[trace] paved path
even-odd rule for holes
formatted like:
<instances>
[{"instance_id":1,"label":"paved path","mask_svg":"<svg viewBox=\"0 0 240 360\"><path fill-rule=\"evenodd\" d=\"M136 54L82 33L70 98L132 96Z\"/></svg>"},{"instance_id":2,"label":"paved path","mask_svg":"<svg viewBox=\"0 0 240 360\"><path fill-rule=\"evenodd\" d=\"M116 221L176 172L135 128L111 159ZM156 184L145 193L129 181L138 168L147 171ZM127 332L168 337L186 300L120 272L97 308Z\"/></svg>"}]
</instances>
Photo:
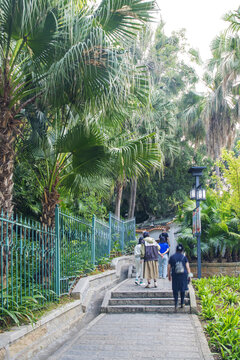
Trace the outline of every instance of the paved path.
<instances>
[{"instance_id":1,"label":"paved path","mask_svg":"<svg viewBox=\"0 0 240 360\"><path fill-rule=\"evenodd\" d=\"M70 341L57 351L49 360L126 360L141 359L148 360L152 359L167 360L212 360L207 344L196 315L178 314L101 314L83 330Z\"/></svg>"},{"instance_id":2,"label":"paved path","mask_svg":"<svg viewBox=\"0 0 240 360\"><path fill-rule=\"evenodd\" d=\"M151 287L146 289L144 286L141 286L135 285L135 278L131 278L123 282L117 289L117 291L124 291L133 292L144 291L148 292L163 291L172 291L172 283L167 279L157 279L157 286L159 287L155 288L153 286L153 280L151 280ZM147 282L144 278L144 285L147 285Z\"/></svg>"},{"instance_id":3,"label":"paved path","mask_svg":"<svg viewBox=\"0 0 240 360\"><path fill-rule=\"evenodd\" d=\"M199 321L196 315L179 313L175 314L141 313L137 313L101 314L83 329L76 334L70 339L51 356L47 360L132 360L136 359L141 360L148 360L152 359L165 360L213 360ZM147 289L134 285L134 279L132 278L125 281L118 287L117 291L129 291L136 292L145 290L147 292L157 291L153 288ZM171 288L171 284L168 280L158 279L158 290L169 291Z\"/></svg>"},{"instance_id":4,"label":"paved path","mask_svg":"<svg viewBox=\"0 0 240 360\"><path fill-rule=\"evenodd\" d=\"M102 314L96 317L91 323L80 329L65 340L64 345L59 344L55 348L56 350L43 359L53 360L148 360L152 359L165 360L214 360L208 347L201 325L196 315L179 313L175 314L144 313L106 314ZM142 291L142 287L134 285L134 279L129 279L119 286L119 291ZM168 291L171 287L171 283L167 280L158 280L158 289ZM154 291L154 289L144 289L148 292ZM38 355L35 359L42 360Z\"/></svg>"}]
</instances>

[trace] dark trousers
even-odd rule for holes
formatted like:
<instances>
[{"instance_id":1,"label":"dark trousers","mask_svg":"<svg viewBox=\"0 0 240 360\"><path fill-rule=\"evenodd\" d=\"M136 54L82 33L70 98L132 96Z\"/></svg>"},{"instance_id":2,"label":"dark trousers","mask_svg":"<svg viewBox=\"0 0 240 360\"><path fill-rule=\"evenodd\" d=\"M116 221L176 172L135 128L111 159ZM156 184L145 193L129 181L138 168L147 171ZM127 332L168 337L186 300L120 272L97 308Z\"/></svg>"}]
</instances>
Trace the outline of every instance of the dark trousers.
<instances>
[{"instance_id":1,"label":"dark trousers","mask_svg":"<svg viewBox=\"0 0 240 360\"><path fill-rule=\"evenodd\" d=\"M177 307L178 301L178 291L173 291L173 294L175 303L175 307ZM185 291L181 292L180 291L181 301L181 305L185 304L184 303Z\"/></svg>"}]
</instances>

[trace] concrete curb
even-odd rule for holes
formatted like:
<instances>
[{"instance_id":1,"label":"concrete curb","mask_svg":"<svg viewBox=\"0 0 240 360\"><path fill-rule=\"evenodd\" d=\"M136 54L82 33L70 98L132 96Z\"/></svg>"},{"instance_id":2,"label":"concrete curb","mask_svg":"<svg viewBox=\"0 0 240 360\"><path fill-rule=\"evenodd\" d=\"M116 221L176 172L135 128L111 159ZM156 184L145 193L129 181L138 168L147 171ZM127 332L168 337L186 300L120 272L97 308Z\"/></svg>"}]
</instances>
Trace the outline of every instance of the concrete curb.
<instances>
[{"instance_id":1,"label":"concrete curb","mask_svg":"<svg viewBox=\"0 0 240 360\"><path fill-rule=\"evenodd\" d=\"M23 326L19 328L15 328L4 334L0 334L1 343L0 348L1 360L11 359L22 360L30 359L39 351L49 345L65 332L69 330L75 323L81 320L83 316L82 307L80 300L78 300L63 306L53 311L41 319L33 326L29 325Z\"/></svg>"},{"instance_id":2,"label":"concrete curb","mask_svg":"<svg viewBox=\"0 0 240 360\"><path fill-rule=\"evenodd\" d=\"M63 353L68 349L71 348L72 344L76 343L76 340L80 337L93 326L107 314L100 314L93 320L83 329L75 336L72 339L67 345L64 345L57 350L54 355L51 356L47 359L52 360L58 360L60 356Z\"/></svg>"},{"instance_id":3,"label":"concrete curb","mask_svg":"<svg viewBox=\"0 0 240 360\"><path fill-rule=\"evenodd\" d=\"M0 334L0 347L4 347L5 346L9 343L11 343L38 328L46 324L52 320L57 318L58 317L74 308L79 306L82 303L78 300L76 301L72 302L52 311L47 315L37 321L37 323L32 326L33 325L25 325L18 327L20 328L16 327L13 328L9 331L2 334Z\"/></svg>"},{"instance_id":4,"label":"concrete curb","mask_svg":"<svg viewBox=\"0 0 240 360\"><path fill-rule=\"evenodd\" d=\"M196 314L198 313L197 308L196 298L194 289L191 283L187 286L189 287L189 291L190 305L191 312L192 314Z\"/></svg>"},{"instance_id":5,"label":"concrete curb","mask_svg":"<svg viewBox=\"0 0 240 360\"><path fill-rule=\"evenodd\" d=\"M193 314L191 316L193 324L195 329L196 335L196 337L200 346L200 351L202 352L203 360L214 360L214 358L209 348L208 343L206 338L201 324L199 320L197 315Z\"/></svg>"},{"instance_id":6,"label":"concrete curb","mask_svg":"<svg viewBox=\"0 0 240 360\"><path fill-rule=\"evenodd\" d=\"M111 297L111 293L117 289L126 282L129 280L127 279L123 281L119 283L119 284L107 291L104 297L104 299L102 303L101 310L102 313L106 313L107 312L107 308L109 301Z\"/></svg>"}]
</instances>

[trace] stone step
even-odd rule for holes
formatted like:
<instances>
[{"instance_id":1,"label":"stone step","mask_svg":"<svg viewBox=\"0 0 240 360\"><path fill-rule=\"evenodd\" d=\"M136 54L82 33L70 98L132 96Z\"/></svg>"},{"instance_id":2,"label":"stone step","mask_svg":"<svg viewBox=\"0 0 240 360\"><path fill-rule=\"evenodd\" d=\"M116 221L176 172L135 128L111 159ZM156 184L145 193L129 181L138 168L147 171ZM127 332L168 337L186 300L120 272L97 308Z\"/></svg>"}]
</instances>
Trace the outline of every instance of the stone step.
<instances>
[{"instance_id":1,"label":"stone step","mask_svg":"<svg viewBox=\"0 0 240 360\"><path fill-rule=\"evenodd\" d=\"M173 297L172 292L173 291L161 291L145 289L146 290L140 291L115 291L111 293L111 298L171 298ZM185 295L185 298L189 298L189 294L187 292Z\"/></svg>"},{"instance_id":2,"label":"stone step","mask_svg":"<svg viewBox=\"0 0 240 360\"><path fill-rule=\"evenodd\" d=\"M109 305L155 305L169 305L173 306L174 304L174 299L172 298L131 298L125 299L127 298L122 298L116 299L118 298L114 298L109 300ZM189 299L185 299L185 304L187 305L191 304L190 303Z\"/></svg>"},{"instance_id":3,"label":"stone step","mask_svg":"<svg viewBox=\"0 0 240 360\"><path fill-rule=\"evenodd\" d=\"M174 306L167 305L167 306L162 305L160 306L151 306L137 305L139 306L133 305L125 305L117 306L111 305L107 307L106 312L109 313L149 313L172 313L176 312ZM177 312L182 313L190 313L190 306L186 306L182 309L178 308Z\"/></svg>"}]
</instances>

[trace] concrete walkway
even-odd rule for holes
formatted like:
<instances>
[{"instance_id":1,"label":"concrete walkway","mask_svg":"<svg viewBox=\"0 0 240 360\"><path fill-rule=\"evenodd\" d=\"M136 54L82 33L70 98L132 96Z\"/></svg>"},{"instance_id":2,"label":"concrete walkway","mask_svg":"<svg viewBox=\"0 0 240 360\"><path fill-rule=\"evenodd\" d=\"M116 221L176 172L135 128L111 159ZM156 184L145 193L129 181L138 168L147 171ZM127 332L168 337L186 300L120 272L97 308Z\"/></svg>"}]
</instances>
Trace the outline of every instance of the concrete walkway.
<instances>
[{"instance_id":1,"label":"concrete walkway","mask_svg":"<svg viewBox=\"0 0 240 360\"><path fill-rule=\"evenodd\" d=\"M208 347L207 343L196 315L176 314L143 314L101 314L94 320L83 330L51 356L49 360L118 360L144 359L175 360L213 360Z\"/></svg>"},{"instance_id":2,"label":"concrete walkway","mask_svg":"<svg viewBox=\"0 0 240 360\"><path fill-rule=\"evenodd\" d=\"M157 279L157 288L154 288L153 285L153 279L151 282L151 287L146 289L144 286L139 286L135 285L135 278L133 277L134 278L130 278L127 280L122 282L118 288L117 291L125 291L130 292L137 293L140 291L144 291L148 293L154 292L157 291L170 291L172 294L172 283L167 279ZM144 278L144 285L147 285L147 282Z\"/></svg>"},{"instance_id":3,"label":"concrete walkway","mask_svg":"<svg viewBox=\"0 0 240 360\"><path fill-rule=\"evenodd\" d=\"M205 337L200 323L196 315L184 314L180 312L176 314L142 313L133 313L101 314L83 329L66 342L54 353L47 358L50 360L128 360L136 359L141 360L145 359L174 360L213 360ZM157 291L154 289L145 289L139 286L134 285L134 279L132 278L124 282L119 288L120 291L129 291L136 292L145 290L147 292ZM158 280L158 289L167 291L171 289L171 283L167 280Z\"/></svg>"}]
</instances>

